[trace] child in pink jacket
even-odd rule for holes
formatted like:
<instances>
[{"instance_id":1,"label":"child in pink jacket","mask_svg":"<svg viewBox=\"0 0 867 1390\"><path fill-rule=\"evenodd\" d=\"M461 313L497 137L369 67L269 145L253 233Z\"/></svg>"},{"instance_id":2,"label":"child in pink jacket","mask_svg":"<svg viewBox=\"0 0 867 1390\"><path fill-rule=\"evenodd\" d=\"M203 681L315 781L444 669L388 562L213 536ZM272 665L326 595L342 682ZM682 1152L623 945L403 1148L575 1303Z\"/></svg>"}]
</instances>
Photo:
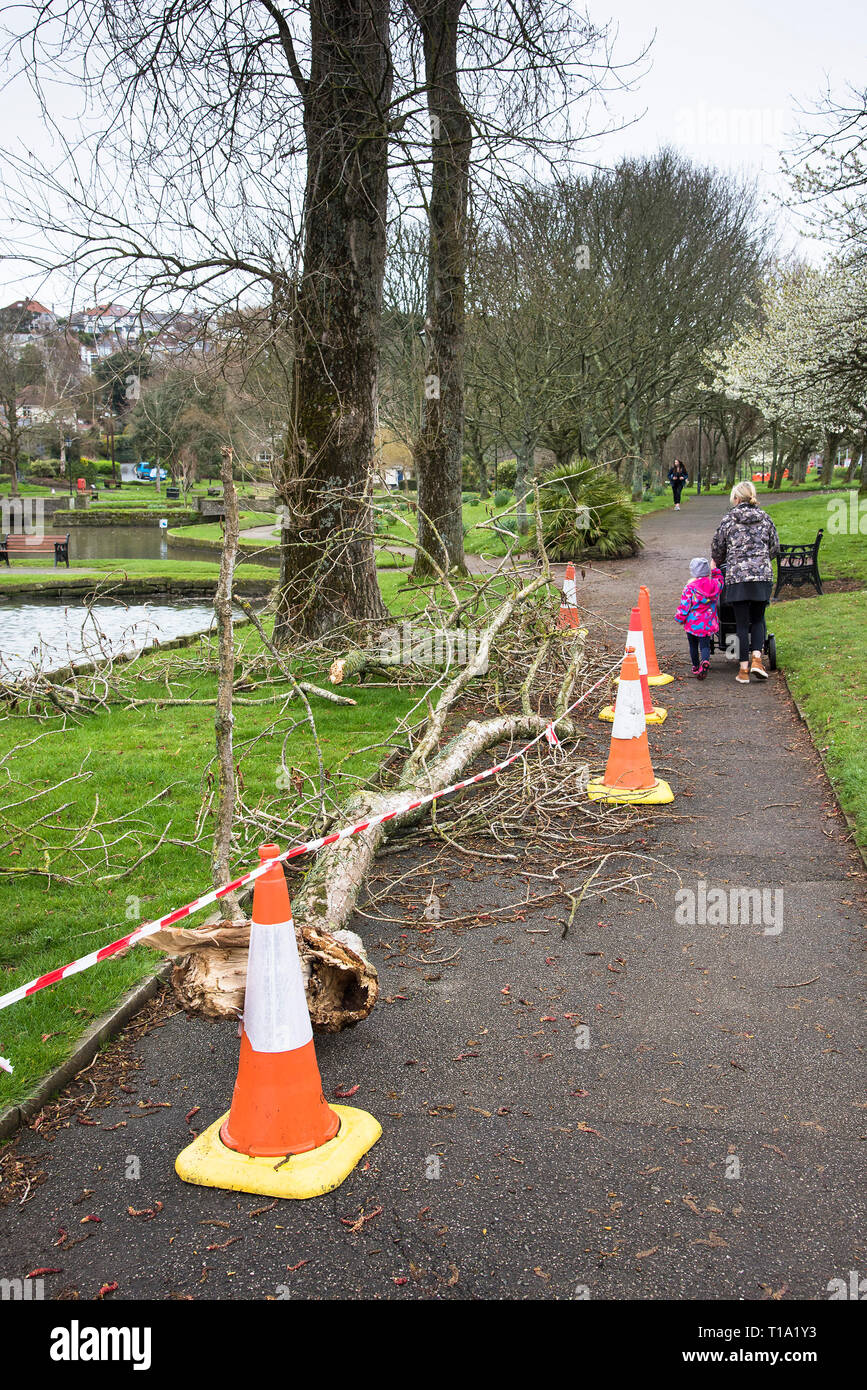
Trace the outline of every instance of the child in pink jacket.
<instances>
[{"instance_id":1,"label":"child in pink jacket","mask_svg":"<svg viewBox=\"0 0 867 1390\"><path fill-rule=\"evenodd\" d=\"M691 581L684 588L675 617L685 628L689 644L693 673L697 679L705 679L709 668L710 645L709 637L719 630L718 599L724 583L724 575L715 565L712 571L708 560L698 556L690 562Z\"/></svg>"}]
</instances>

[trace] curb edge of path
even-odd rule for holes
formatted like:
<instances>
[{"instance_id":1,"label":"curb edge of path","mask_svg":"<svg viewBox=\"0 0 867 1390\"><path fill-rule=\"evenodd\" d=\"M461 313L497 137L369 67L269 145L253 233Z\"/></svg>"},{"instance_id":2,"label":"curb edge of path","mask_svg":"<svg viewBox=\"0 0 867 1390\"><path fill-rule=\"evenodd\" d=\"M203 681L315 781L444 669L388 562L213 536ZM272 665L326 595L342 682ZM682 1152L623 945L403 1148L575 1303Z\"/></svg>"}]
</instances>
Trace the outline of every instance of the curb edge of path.
<instances>
[{"instance_id":1,"label":"curb edge of path","mask_svg":"<svg viewBox=\"0 0 867 1390\"><path fill-rule=\"evenodd\" d=\"M160 986L168 980L171 964L167 963L159 970L131 989L114 1008L97 1019L85 1033L70 1055L43 1079L32 1092L0 1113L0 1141L8 1139L31 1119L53 1095L70 1082L96 1055L102 1043L119 1032L157 992Z\"/></svg>"},{"instance_id":2,"label":"curb edge of path","mask_svg":"<svg viewBox=\"0 0 867 1390\"><path fill-rule=\"evenodd\" d=\"M867 871L867 847L861 845L857 838L857 825L853 817L843 808L836 788L822 753L813 735L809 722L800 702L793 694L784 670L782 673L786 688L799 717L806 729L812 745L815 750L831 788L837 807L844 818L851 835L851 844L860 856Z\"/></svg>"}]
</instances>

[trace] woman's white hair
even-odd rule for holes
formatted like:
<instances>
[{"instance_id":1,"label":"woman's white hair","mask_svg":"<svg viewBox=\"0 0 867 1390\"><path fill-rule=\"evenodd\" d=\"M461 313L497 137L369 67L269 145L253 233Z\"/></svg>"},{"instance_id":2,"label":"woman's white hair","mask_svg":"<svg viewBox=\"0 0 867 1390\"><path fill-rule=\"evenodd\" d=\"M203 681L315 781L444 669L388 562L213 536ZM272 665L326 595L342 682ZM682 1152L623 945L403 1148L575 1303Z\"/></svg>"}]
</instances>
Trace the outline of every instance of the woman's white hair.
<instances>
[{"instance_id":1,"label":"woman's white hair","mask_svg":"<svg viewBox=\"0 0 867 1390\"><path fill-rule=\"evenodd\" d=\"M757 498L756 488L751 481L741 481L732 488L730 494L730 501L733 506L743 502L756 502Z\"/></svg>"}]
</instances>

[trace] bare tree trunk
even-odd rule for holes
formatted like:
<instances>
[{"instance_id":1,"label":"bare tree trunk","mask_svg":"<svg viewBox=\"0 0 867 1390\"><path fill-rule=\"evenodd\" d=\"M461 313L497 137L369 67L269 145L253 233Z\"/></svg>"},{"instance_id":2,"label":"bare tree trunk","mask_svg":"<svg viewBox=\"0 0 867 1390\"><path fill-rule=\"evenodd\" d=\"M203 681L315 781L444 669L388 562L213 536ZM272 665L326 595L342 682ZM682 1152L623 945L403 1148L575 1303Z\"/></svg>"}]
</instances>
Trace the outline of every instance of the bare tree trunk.
<instances>
[{"instance_id":1,"label":"bare tree trunk","mask_svg":"<svg viewBox=\"0 0 867 1390\"><path fill-rule=\"evenodd\" d=\"M841 436L838 432L826 431L824 435L823 448L823 476L826 483L830 482L833 478L835 458Z\"/></svg>"},{"instance_id":2,"label":"bare tree trunk","mask_svg":"<svg viewBox=\"0 0 867 1390\"><path fill-rule=\"evenodd\" d=\"M772 465L770 481L771 490L780 490L782 483L782 477L784 466L784 456L779 439L779 430L777 424L773 422L772 429Z\"/></svg>"},{"instance_id":3,"label":"bare tree trunk","mask_svg":"<svg viewBox=\"0 0 867 1390\"><path fill-rule=\"evenodd\" d=\"M382 621L387 617L378 586L373 543L370 482L375 437L378 353L386 240L388 106L392 90L388 0L316 0L311 6L311 73L304 89L304 121L308 159L305 197L304 262L292 316L295 347L292 413L286 455L278 488L281 505L281 579L274 634L278 646L286 646L294 633L314 639L349 621Z\"/></svg>"},{"instance_id":4,"label":"bare tree trunk","mask_svg":"<svg viewBox=\"0 0 867 1390\"><path fill-rule=\"evenodd\" d=\"M467 441L469 450L477 467L479 478L479 496L482 501L488 500L490 495L486 451L482 444L480 431L477 424L467 421Z\"/></svg>"},{"instance_id":5,"label":"bare tree trunk","mask_svg":"<svg viewBox=\"0 0 867 1390\"><path fill-rule=\"evenodd\" d=\"M10 474L10 490L12 496L17 496L19 491L18 470L18 463L20 452L20 425L17 413L17 394L14 389L3 393L0 402L5 417L4 461L8 463Z\"/></svg>"},{"instance_id":6,"label":"bare tree trunk","mask_svg":"<svg viewBox=\"0 0 867 1390\"><path fill-rule=\"evenodd\" d=\"M529 423L524 426L516 452L515 494L517 503L516 515L519 534L526 534L529 528L526 501L532 475L535 449L535 433Z\"/></svg>"},{"instance_id":7,"label":"bare tree trunk","mask_svg":"<svg viewBox=\"0 0 867 1390\"><path fill-rule=\"evenodd\" d=\"M215 724L218 778L212 861L212 874L215 887L230 880L230 854L236 795L233 736L234 637L232 623L233 578L237 555L239 527L238 508L233 479L233 453L229 447L221 450L221 467L225 512L224 534L219 578L214 600L218 632L218 673ZM221 903L224 917L230 919L236 907L228 895Z\"/></svg>"},{"instance_id":8,"label":"bare tree trunk","mask_svg":"<svg viewBox=\"0 0 867 1390\"><path fill-rule=\"evenodd\" d=\"M433 172L429 216L429 246L427 360L424 413L420 437L414 449L418 475L418 536L421 549L417 551L412 575L425 578L434 571L427 554L445 569L463 566L463 534L461 502L464 398L465 290L468 182L472 135L458 80L458 25L465 0L409 0L424 39L426 97L432 125Z\"/></svg>"}]
</instances>

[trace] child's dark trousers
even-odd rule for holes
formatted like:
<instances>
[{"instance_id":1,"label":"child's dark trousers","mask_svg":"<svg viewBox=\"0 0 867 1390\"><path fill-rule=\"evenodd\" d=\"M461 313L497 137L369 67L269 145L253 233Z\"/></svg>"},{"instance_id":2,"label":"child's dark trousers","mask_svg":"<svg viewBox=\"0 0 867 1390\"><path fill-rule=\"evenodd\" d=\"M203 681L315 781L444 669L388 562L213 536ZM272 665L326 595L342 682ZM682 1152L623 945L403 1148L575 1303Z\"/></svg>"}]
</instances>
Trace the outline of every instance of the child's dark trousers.
<instances>
[{"instance_id":1,"label":"child's dark trousers","mask_svg":"<svg viewBox=\"0 0 867 1390\"><path fill-rule=\"evenodd\" d=\"M710 661L710 639L708 635L698 635L687 632L688 641L693 668L699 667L701 661Z\"/></svg>"}]
</instances>

